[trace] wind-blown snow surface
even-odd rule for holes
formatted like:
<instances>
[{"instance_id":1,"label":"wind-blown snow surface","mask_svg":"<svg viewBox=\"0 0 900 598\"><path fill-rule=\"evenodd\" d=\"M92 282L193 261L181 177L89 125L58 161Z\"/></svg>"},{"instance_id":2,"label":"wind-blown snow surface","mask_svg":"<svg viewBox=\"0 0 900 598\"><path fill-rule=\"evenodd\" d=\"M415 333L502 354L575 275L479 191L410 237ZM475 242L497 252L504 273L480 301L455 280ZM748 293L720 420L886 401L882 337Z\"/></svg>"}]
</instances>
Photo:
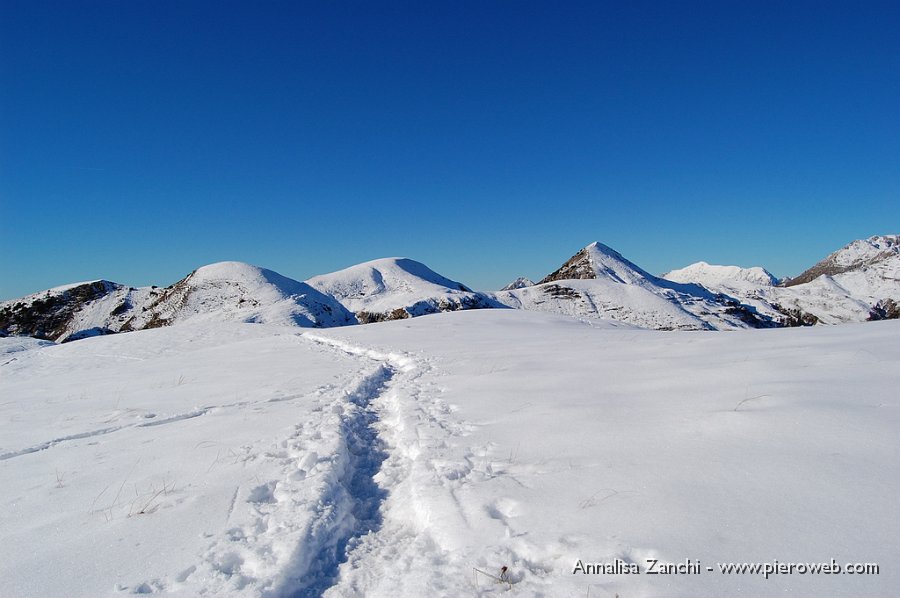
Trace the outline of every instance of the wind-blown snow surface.
<instances>
[{"instance_id":1,"label":"wind-blown snow surface","mask_svg":"<svg viewBox=\"0 0 900 598\"><path fill-rule=\"evenodd\" d=\"M310 332L284 327L230 323L181 326L94 338L55 347L0 338L0 346L18 343L0 358L0 536L0 596L118 596L148 591L184 596L569 596L889 596L900 582L894 560L900 547L896 498L900 489L900 322L723 333L650 331L513 310L485 310ZM880 575L725 575L704 570L721 562L826 562L879 562ZM647 559L700 561L705 569L696 575L573 575L575 561L613 563L616 558L645 567ZM473 570L495 574L509 566L511 588Z\"/></svg>"}]
</instances>

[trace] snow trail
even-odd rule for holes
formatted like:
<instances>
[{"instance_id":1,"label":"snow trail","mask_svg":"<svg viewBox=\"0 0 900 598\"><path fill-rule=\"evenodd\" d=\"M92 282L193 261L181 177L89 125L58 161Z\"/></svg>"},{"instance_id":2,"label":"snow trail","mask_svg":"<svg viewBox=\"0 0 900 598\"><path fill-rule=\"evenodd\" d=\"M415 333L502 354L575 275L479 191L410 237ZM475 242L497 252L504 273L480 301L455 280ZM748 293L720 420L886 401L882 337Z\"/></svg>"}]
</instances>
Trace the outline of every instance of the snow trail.
<instances>
[{"instance_id":1,"label":"snow trail","mask_svg":"<svg viewBox=\"0 0 900 598\"><path fill-rule=\"evenodd\" d=\"M319 596L335 583L340 566L359 539L378 531L382 523L381 506L387 492L374 481L388 455L376 428L378 417L377 401L390 388L395 371L389 364L366 362L338 386L324 385L305 398L312 404L311 416L293 424L291 434L266 446L254 446L230 457L257 464L258 469L269 473L254 476L254 483L235 486L225 516L225 531L211 536L210 545L175 580L151 579L133 586L225 595L282 598ZM283 400L299 398L290 393Z\"/></svg>"},{"instance_id":2,"label":"snow trail","mask_svg":"<svg viewBox=\"0 0 900 598\"><path fill-rule=\"evenodd\" d=\"M319 596L335 582L341 564L347 560L347 553L360 538L370 533L377 533L382 523L380 507L387 493L374 480L387 456L375 426L379 416L373 404L390 384L394 372L388 365L380 364L374 372L364 377L356 388L347 393L341 417L338 462L335 466L337 474L318 503L313 524L306 533L286 569L287 573L271 596L308 597Z\"/></svg>"},{"instance_id":3,"label":"snow trail","mask_svg":"<svg viewBox=\"0 0 900 598\"><path fill-rule=\"evenodd\" d=\"M379 350L307 332L302 337L341 352L375 361L394 372L391 382L373 402L378 418L371 426L377 430L386 455L374 479L383 494L380 507L379 526L348 545L346 554L330 586L320 587L322 596L417 595L452 595L460 590L458 584L451 579L443 579L435 572L452 561L453 542L447 543L448 538L433 533L434 518L445 519L450 527L467 526L465 513L453 493L455 487L465 480L444 480L444 466L457 472L464 464L444 462L433 457L444 453L454 439L466 435L470 429L454 417L451 408L438 398L439 391L424 374L434 373L430 358ZM425 561L432 566L423 569Z\"/></svg>"}]
</instances>

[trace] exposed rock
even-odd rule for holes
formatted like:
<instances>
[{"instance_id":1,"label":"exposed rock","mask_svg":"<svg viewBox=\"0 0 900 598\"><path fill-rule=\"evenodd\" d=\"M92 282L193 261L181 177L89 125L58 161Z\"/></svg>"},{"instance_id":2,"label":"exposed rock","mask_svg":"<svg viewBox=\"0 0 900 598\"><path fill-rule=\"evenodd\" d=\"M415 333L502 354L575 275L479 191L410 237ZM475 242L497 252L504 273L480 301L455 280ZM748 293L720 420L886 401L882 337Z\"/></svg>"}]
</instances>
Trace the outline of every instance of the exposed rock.
<instances>
[{"instance_id":1,"label":"exposed rock","mask_svg":"<svg viewBox=\"0 0 900 598\"><path fill-rule=\"evenodd\" d=\"M781 325L785 327L790 327L811 326L816 325L819 321L818 317L812 314L807 313L797 308L787 308L777 304L772 304L772 307L782 314Z\"/></svg>"},{"instance_id":2,"label":"exposed rock","mask_svg":"<svg viewBox=\"0 0 900 598\"><path fill-rule=\"evenodd\" d=\"M880 301L874 306L870 312L868 319L869 321L896 319L900 319L900 305L892 299L888 298Z\"/></svg>"}]
</instances>

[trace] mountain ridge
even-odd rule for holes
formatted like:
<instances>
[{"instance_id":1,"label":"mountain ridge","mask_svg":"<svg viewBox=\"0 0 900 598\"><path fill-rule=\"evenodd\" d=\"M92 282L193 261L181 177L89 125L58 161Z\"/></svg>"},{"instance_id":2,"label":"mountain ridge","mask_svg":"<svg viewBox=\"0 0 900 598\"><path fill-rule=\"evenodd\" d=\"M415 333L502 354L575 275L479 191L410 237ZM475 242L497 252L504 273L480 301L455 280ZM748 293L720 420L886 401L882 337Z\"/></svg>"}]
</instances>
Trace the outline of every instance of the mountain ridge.
<instances>
[{"instance_id":1,"label":"mountain ridge","mask_svg":"<svg viewBox=\"0 0 900 598\"><path fill-rule=\"evenodd\" d=\"M831 254L787 284L781 285L762 267L717 266L699 262L659 277L649 273L610 247L597 241L585 246L539 282L519 278L499 292L480 292L438 273L418 261L400 257L372 260L300 282L267 269L240 262L220 262L202 266L168 287L131 287L103 279L65 285L0 303L0 335L32 336L57 342L175 324L190 320L229 320L311 327L331 327L414 317L444 311L497 308L529 309L595 319L611 319L654 329L714 330L838 323L900 317L900 235L883 235L855 241Z\"/></svg>"},{"instance_id":2,"label":"mountain ridge","mask_svg":"<svg viewBox=\"0 0 900 598\"><path fill-rule=\"evenodd\" d=\"M790 325L831 324L900 318L900 242L900 235L878 235L864 239L855 240L830 254L796 277L778 285L760 284L723 278L716 280L706 276L689 267L674 272L678 280L690 278L707 285L712 290L729 294L754 307L761 313L774 318L781 316Z\"/></svg>"},{"instance_id":3,"label":"mountain ridge","mask_svg":"<svg viewBox=\"0 0 900 598\"><path fill-rule=\"evenodd\" d=\"M778 279L766 269L759 266L745 268L738 266L714 265L703 261L699 261L682 268L669 271L660 277L675 282L700 284L708 288L730 284L748 284L760 286L774 286L778 284Z\"/></svg>"},{"instance_id":4,"label":"mountain ridge","mask_svg":"<svg viewBox=\"0 0 900 598\"><path fill-rule=\"evenodd\" d=\"M786 282L785 286L794 286L810 282L821 275L835 276L877 264L900 256L900 235L880 235L863 239L855 240L829 255L825 258L800 274Z\"/></svg>"}]
</instances>

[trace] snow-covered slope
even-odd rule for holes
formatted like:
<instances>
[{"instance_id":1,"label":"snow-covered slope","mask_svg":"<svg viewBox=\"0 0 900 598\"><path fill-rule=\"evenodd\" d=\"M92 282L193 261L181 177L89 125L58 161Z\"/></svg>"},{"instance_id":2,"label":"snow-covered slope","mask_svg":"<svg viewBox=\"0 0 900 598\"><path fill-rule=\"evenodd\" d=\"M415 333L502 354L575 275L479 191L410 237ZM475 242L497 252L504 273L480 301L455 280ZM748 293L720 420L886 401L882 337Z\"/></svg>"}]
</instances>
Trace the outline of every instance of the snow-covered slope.
<instances>
[{"instance_id":1,"label":"snow-covered slope","mask_svg":"<svg viewBox=\"0 0 900 598\"><path fill-rule=\"evenodd\" d=\"M653 329L729 329L777 325L772 319L758 316L753 309L730 297L712 292L698 285L673 282L651 275L608 246L595 242L580 250L561 267L534 286L496 293L497 300L510 307L592 318L609 318Z\"/></svg>"},{"instance_id":2,"label":"snow-covered slope","mask_svg":"<svg viewBox=\"0 0 900 598\"><path fill-rule=\"evenodd\" d=\"M755 297L748 297L748 303L767 303L777 309L792 311L797 314L801 314L811 322L823 324L838 324L854 322L863 322L872 318L873 309L877 301L871 301L865 297L858 296L843 286L831 276L821 275L810 282L789 287L776 287L759 289L754 293Z\"/></svg>"},{"instance_id":3,"label":"snow-covered slope","mask_svg":"<svg viewBox=\"0 0 900 598\"><path fill-rule=\"evenodd\" d=\"M438 312L495 307L500 306L486 294L474 292L465 285L442 276L421 263L405 258L384 258L363 263L335 272L314 277L307 281L309 285L334 298L355 314L361 323L405 318Z\"/></svg>"},{"instance_id":4,"label":"snow-covered slope","mask_svg":"<svg viewBox=\"0 0 900 598\"><path fill-rule=\"evenodd\" d=\"M818 313L823 300L838 305L854 316L834 317L837 322L900 317L900 235L886 235L852 242L788 283L786 291L797 290L808 285L812 288L818 283L829 291L816 296L812 293L811 301L803 301L804 309ZM854 304L865 305L868 311L863 313L854 309ZM838 315L829 313L825 309L823 317ZM810 283L803 284L797 282L812 278Z\"/></svg>"},{"instance_id":5,"label":"snow-covered slope","mask_svg":"<svg viewBox=\"0 0 900 598\"><path fill-rule=\"evenodd\" d=\"M307 284L290 279L273 271L240 262L221 262L197 269L185 278L165 290L162 294L133 315L123 327L127 330L137 330L196 320L266 323L307 327L330 327L356 323L355 317L337 301Z\"/></svg>"},{"instance_id":6,"label":"snow-covered slope","mask_svg":"<svg viewBox=\"0 0 900 598\"><path fill-rule=\"evenodd\" d=\"M900 580L896 559L900 527L895 501L900 491L900 322L720 334L659 332L515 310L479 310L363 326L316 330L233 323L198 322L53 346L0 338L0 355L8 342L19 346L0 360L0 597L118 598L148 593L188 597L364 596L368 598L489 596L546 597L894 596ZM879 574L724 574L719 563L831 563L878 563ZM696 574L647 575L652 562L698 564ZM593 567L637 566L641 574L573 573L579 560ZM495 581L506 566L509 584Z\"/></svg>"}]
</instances>

